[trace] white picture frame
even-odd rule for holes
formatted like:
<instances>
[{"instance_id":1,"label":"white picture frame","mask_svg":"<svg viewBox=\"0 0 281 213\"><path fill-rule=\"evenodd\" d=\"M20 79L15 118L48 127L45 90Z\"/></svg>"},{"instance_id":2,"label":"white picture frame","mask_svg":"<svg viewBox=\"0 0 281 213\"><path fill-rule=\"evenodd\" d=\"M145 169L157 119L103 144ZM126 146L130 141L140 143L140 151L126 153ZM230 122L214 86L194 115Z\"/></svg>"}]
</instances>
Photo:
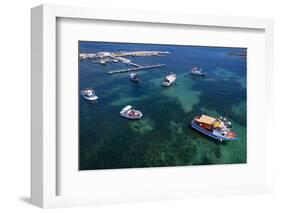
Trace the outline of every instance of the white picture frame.
<instances>
[{"instance_id":1,"label":"white picture frame","mask_svg":"<svg viewBox=\"0 0 281 213\"><path fill-rule=\"evenodd\" d=\"M159 24L180 25L189 25L207 27L222 27L230 29L255 29L264 30L265 36L265 68L266 76L265 80L266 108L272 109L273 101L271 92L273 89L273 21L270 19L244 18L238 17L226 17L165 13L156 13L145 11L127 11L107 9L66 6L42 5L31 9L31 55L32 59L31 68L32 77L31 130L31 200L33 204L44 208L53 207L87 205L102 203L127 202L132 201L176 199L181 198L198 196L219 195L261 193L270 191L270 161L266 161L266 170L264 170L268 178L262 183L253 185L241 185L225 186L210 188L200 188L195 182L195 188L192 190L174 188L164 189L155 193L148 192L141 195L140 194L119 196L107 198L106 194L99 199L95 196L71 196L57 195L58 173L57 158L57 132L56 128L57 116L57 103L56 96L58 83L56 79L57 62L56 53L57 45L56 40L57 18L97 20L115 20L127 22L138 22ZM271 130L267 126L266 137L267 141L273 140L273 135L269 134ZM263 152L268 158L270 147L266 144L267 150ZM265 115L269 118L273 111L268 110Z\"/></svg>"}]
</instances>

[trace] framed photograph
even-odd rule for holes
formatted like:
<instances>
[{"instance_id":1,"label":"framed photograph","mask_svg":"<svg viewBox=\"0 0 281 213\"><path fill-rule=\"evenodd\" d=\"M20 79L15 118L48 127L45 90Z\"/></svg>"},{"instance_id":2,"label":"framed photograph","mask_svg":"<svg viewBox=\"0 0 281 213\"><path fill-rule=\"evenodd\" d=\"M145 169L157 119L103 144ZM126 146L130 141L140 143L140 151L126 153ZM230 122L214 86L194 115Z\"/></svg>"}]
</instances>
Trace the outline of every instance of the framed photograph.
<instances>
[{"instance_id":1,"label":"framed photograph","mask_svg":"<svg viewBox=\"0 0 281 213\"><path fill-rule=\"evenodd\" d=\"M269 155L270 147L269 141L274 140L269 123L273 110L271 93L273 86L273 21L268 19L206 16L182 14L165 14L142 11L119 11L94 8L42 5L31 10L32 18L32 128L31 196L32 203L41 207L50 207L174 199L203 196L263 193L270 192L271 176Z\"/></svg>"}]
</instances>

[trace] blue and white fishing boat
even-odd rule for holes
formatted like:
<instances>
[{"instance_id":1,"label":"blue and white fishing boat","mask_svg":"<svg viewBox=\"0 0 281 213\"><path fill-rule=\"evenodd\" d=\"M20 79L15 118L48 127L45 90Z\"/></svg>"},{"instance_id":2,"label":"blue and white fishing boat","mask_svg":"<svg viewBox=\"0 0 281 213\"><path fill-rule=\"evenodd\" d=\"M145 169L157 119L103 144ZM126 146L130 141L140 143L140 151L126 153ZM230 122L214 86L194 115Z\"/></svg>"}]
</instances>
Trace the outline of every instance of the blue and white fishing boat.
<instances>
[{"instance_id":1,"label":"blue and white fishing boat","mask_svg":"<svg viewBox=\"0 0 281 213\"><path fill-rule=\"evenodd\" d=\"M120 114L121 116L126 118L128 119L135 120L140 119L143 115L140 111L136 110L135 111L131 105L127 105L127 106L123 108L120 112Z\"/></svg>"},{"instance_id":2,"label":"blue and white fishing boat","mask_svg":"<svg viewBox=\"0 0 281 213\"><path fill-rule=\"evenodd\" d=\"M231 122L230 122L225 119L219 118L215 118L205 115L200 115L202 116L197 116L193 119L191 123L191 127L205 135L220 141L234 141L239 139L238 135L235 133L231 131Z\"/></svg>"},{"instance_id":3,"label":"blue and white fishing boat","mask_svg":"<svg viewBox=\"0 0 281 213\"><path fill-rule=\"evenodd\" d=\"M81 90L80 94L86 99L91 101L96 100L98 99L98 95L97 97L93 89L87 88L88 89Z\"/></svg>"}]
</instances>

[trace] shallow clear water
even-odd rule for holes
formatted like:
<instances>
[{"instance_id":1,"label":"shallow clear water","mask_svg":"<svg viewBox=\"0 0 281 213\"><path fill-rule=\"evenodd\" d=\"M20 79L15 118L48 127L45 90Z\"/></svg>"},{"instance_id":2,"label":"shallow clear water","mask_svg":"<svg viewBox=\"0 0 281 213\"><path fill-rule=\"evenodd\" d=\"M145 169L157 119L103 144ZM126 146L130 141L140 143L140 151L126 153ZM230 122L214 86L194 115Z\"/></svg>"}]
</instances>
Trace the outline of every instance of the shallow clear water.
<instances>
[{"instance_id":1,"label":"shallow clear water","mask_svg":"<svg viewBox=\"0 0 281 213\"><path fill-rule=\"evenodd\" d=\"M220 48L185 46L132 44L89 42L80 42L80 52L157 50L162 51L171 51L170 55L165 56L139 57L130 57L134 62L141 65L150 65L163 63L168 66L139 72L141 83L137 84L129 81L129 73L109 75L105 72L129 67L120 63L114 63L102 65L86 60L79 62L80 90L89 87L94 88L99 99L92 103L80 97L80 119L79 166L81 170L150 167L196 165L242 163L246 163L247 156L246 135L246 57L226 55L230 52L245 52L247 49L229 48ZM194 117L203 113L212 116L226 116L233 124L233 129L239 136L239 141L221 143L203 135L190 128L189 124ZM133 106L144 114L142 120L134 121L123 119L119 114L122 108L129 104ZM175 84L167 88L161 86L162 79L170 72L177 73L177 80ZM188 73L193 66L198 66L208 73L208 77L193 76Z\"/></svg>"}]
</instances>

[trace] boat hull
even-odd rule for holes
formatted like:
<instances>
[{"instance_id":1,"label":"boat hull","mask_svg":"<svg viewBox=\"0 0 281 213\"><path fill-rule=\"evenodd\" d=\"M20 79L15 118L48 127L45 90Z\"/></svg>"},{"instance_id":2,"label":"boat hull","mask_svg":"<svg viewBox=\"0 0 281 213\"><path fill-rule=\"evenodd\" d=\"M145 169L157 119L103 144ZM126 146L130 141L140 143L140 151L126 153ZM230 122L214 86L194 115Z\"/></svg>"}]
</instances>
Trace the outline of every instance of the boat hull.
<instances>
[{"instance_id":1,"label":"boat hull","mask_svg":"<svg viewBox=\"0 0 281 213\"><path fill-rule=\"evenodd\" d=\"M176 79L175 77L172 81L168 82L162 82L162 86L167 87L168 87L175 83Z\"/></svg>"},{"instance_id":2,"label":"boat hull","mask_svg":"<svg viewBox=\"0 0 281 213\"><path fill-rule=\"evenodd\" d=\"M98 98L98 96L94 96L88 97L84 95L82 95L84 99L85 98L87 100L94 101L92 100L97 100Z\"/></svg>"},{"instance_id":3,"label":"boat hull","mask_svg":"<svg viewBox=\"0 0 281 213\"><path fill-rule=\"evenodd\" d=\"M162 85L162 86L167 87L171 86L175 81L168 83L163 82Z\"/></svg>"},{"instance_id":4,"label":"boat hull","mask_svg":"<svg viewBox=\"0 0 281 213\"><path fill-rule=\"evenodd\" d=\"M90 96L86 96L84 92L83 91L81 92L80 93L84 99L88 100L93 101L98 99L98 96L94 95Z\"/></svg>"},{"instance_id":5,"label":"boat hull","mask_svg":"<svg viewBox=\"0 0 281 213\"><path fill-rule=\"evenodd\" d=\"M140 79L136 79L130 78L131 81L135 83L139 83L140 81Z\"/></svg>"},{"instance_id":6,"label":"boat hull","mask_svg":"<svg viewBox=\"0 0 281 213\"><path fill-rule=\"evenodd\" d=\"M195 75L202 76L206 76L208 74L203 72L204 73L198 73L190 72L190 74Z\"/></svg>"},{"instance_id":7,"label":"boat hull","mask_svg":"<svg viewBox=\"0 0 281 213\"><path fill-rule=\"evenodd\" d=\"M201 127L197 125L195 121L193 120L191 123L191 127L196 130L205 135L217 140L222 142L223 141L232 141L239 140L239 138L237 137L231 138L223 136L215 135L211 132L208 131Z\"/></svg>"}]
</instances>

